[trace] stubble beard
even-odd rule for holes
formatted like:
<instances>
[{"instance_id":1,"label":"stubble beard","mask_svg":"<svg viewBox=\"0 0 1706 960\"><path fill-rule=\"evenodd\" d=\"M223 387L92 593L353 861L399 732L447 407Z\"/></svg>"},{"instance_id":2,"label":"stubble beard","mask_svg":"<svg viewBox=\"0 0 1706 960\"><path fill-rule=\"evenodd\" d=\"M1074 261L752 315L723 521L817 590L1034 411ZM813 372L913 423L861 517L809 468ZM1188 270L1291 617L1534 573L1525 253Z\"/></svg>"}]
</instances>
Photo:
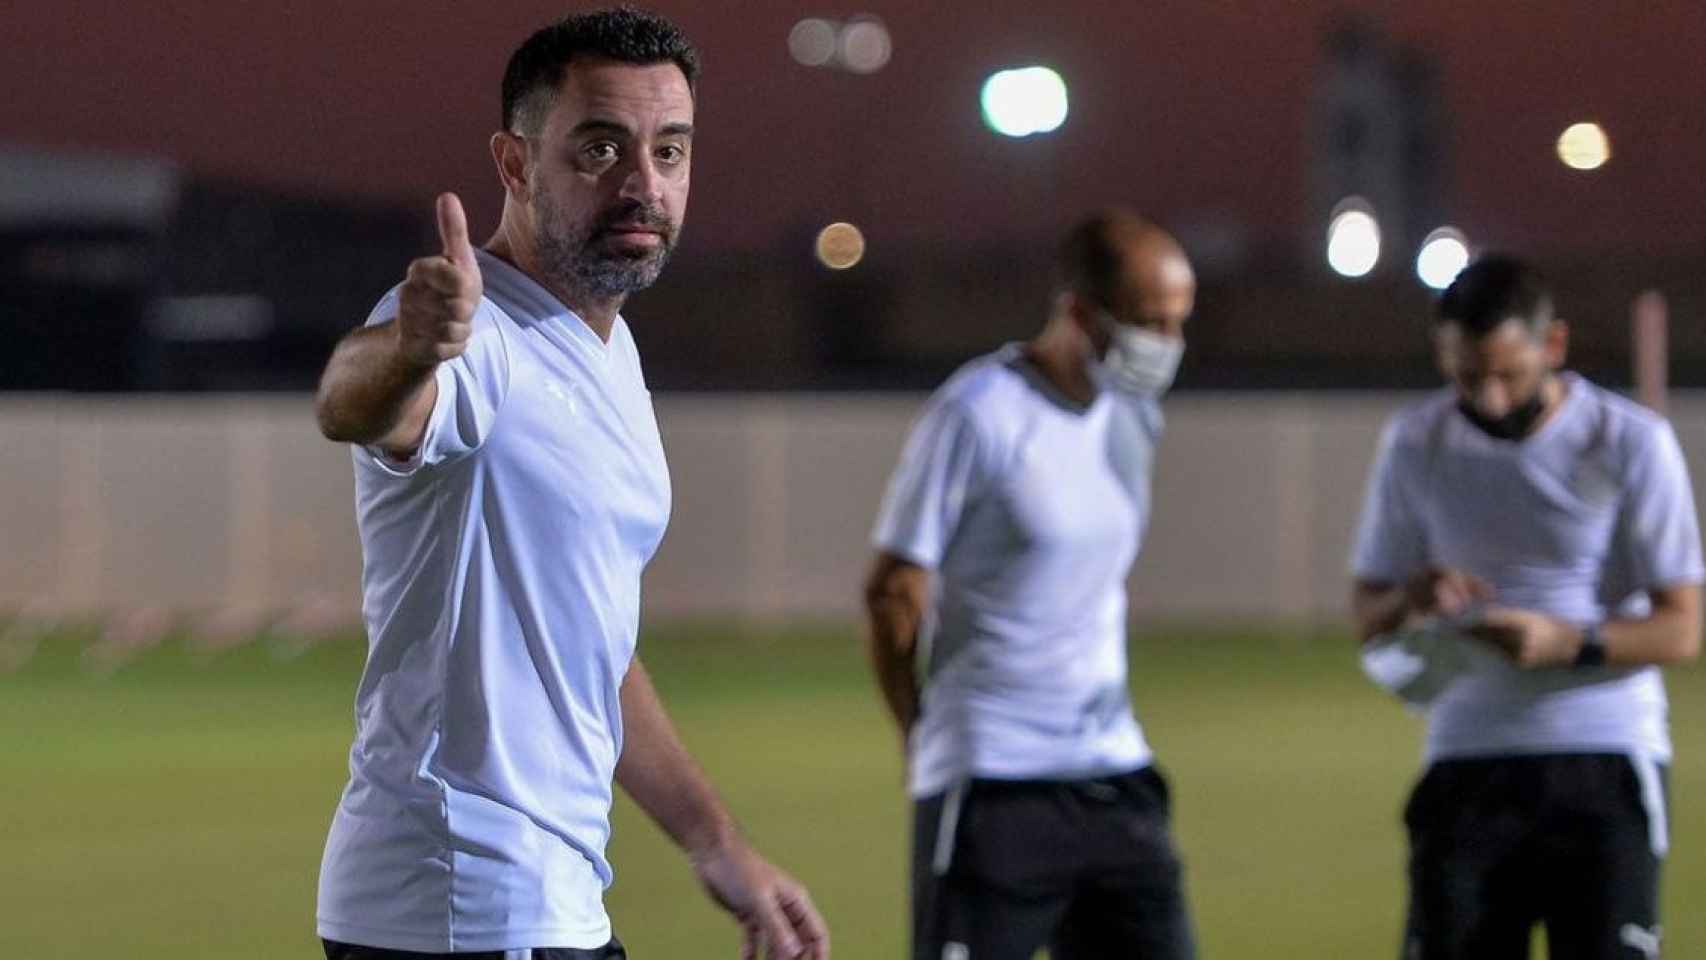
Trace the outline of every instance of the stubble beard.
<instances>
[{"instance_id":1,"label":"stubble beard","mask_svg":"<svg viewBox=\"0 0 1706 960\"><path fill-rule=\"evenodd\" d=\"M658 279L678 239L679 229L660 208L643 206L636 201L616 205L580 224L567 223L550 193L542 190L535 193L532 202L535 221L538 225L537 252L542 272L551 283L583 298L606 299L625 296L648 287ZM632 252L613 251L601 246L606 232L613 222L636 222L657 229L662 242L655 248Z\"/></svg>"}]
</instances>

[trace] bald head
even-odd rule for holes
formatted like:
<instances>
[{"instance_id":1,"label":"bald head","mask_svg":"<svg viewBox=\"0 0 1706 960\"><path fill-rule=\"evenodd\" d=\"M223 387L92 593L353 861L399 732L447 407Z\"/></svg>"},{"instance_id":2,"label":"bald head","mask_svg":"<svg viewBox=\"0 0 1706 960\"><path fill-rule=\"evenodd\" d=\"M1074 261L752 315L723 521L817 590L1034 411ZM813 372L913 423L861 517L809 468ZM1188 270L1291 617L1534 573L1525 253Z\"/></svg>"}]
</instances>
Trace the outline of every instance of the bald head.
<instances>
[{"instance_id":1,"label":"bald head","mask_svg":"<svg viewBox=\"0 0 1706 960\"><path fill-rule=\"evenodd\" d=\"M1100 213L1079 223L1067 235L1058 251L1057 264L1062 291L1073 295L1085 307L1106 311L1117 321L1153 328L1164 334L1178 336L1193 307L1196 283L1188 257L1174 238L1163 229L1128 211L1116 209Z\"/></svg>"}]
</instances>

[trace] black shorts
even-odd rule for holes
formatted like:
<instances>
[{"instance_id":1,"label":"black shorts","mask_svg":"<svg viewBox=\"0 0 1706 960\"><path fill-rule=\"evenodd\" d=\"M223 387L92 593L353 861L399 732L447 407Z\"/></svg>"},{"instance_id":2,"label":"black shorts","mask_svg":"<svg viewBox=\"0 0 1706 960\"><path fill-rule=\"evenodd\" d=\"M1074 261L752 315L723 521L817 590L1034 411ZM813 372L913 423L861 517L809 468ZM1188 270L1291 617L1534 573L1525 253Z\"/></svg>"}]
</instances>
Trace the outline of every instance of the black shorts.
<instances>
[{"instance_id":1,"label":"black shorts","mask_svg":"<svg viewBox=\"0 0 1706 960\"><path fill-rule=\"evenodd\" d=\"M433 960L437 958L456 958L460 960L503 960L506 951L466 952L439 954L403 951L349 944L328 940L322 940L327 960ZM603 947L585 949L577 948L532 948L530 960L626 960L627 955L621 943L614 937Z\"/></svg>"},{"instance_id":2,"label":"black shorts","mask_svg":"<svg viewBox=\"0 0 1706 960\"><path fill-rule=\"evenodd\" d=\"M1152 767L1127 774L1073 782L978 780L916 803L913 858L913 960L1029 960L1045 944L1054 960L1188 960L1196 955L1183 889L1181 864L1169 834L1169 793L1164 778Z\"/></svg>"},{"instance_id":3,"label":"black shorts","mask_svg":"<svg viewBox=\"0 0 1706 960\"><path fill-rule=\"evenodd\" d=\"M1431 765L1416 786L1404 814L1410 838L1410 904L1402 960L1498 960L1527 957L1533 927L1544 923L1551 960L1653 960L1659 956L1658 891L1665 822L1665 770L1653 763L1644 771L1622 754L1556 754L1444 760Z\"/></svg>"}]
</instances>

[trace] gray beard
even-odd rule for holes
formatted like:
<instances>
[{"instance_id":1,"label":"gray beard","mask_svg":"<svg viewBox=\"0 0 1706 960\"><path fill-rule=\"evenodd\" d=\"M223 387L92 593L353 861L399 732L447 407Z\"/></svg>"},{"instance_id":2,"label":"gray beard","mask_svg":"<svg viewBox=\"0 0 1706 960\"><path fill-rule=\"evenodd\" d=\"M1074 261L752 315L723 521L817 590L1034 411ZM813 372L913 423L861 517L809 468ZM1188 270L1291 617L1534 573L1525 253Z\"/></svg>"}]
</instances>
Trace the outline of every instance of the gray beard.
<instances>
[{"instance_id":1,"label":"gray beard","mask_svg":"<svg viewBox=\"0 0 1706 960\"><path fill-rule=\"evenodd\" d=\"M634 256L609 252L598 248L595 236L599 226L595 221L573 229L562 222L549 196L537 196L534 205L535 218L540 228L536 241L540 267L549 281L580 296L601 299L623 296L647 288L657 280L673 249L678 233L666 237L659 247Z\"/></svg>"}]
</instances>

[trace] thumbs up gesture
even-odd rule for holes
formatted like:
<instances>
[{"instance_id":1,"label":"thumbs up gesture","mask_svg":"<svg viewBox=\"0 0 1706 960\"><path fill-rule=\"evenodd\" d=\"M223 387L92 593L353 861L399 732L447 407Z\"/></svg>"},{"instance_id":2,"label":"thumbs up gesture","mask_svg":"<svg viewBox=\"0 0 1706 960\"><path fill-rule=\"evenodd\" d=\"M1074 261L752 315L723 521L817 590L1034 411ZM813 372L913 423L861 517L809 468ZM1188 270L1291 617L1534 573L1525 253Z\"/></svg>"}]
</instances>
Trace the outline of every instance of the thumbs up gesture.
<instances>
[{"instance_id":1,"label":"thumbs up gesture","mask_svg":"<svg viewBox=\"0 0 1706 960\"><path fill-rule=\"evenodd\" d=\"M465 213L457 195L445 192L437 198L436 213L442 252L438 255L419 258L411 262L399 294L399 311L395 325L399 350L406 359L425 368L462 354L472 331L472 319L482 293L481 273L469 238Z\"/></svg>"}]
</instances>

